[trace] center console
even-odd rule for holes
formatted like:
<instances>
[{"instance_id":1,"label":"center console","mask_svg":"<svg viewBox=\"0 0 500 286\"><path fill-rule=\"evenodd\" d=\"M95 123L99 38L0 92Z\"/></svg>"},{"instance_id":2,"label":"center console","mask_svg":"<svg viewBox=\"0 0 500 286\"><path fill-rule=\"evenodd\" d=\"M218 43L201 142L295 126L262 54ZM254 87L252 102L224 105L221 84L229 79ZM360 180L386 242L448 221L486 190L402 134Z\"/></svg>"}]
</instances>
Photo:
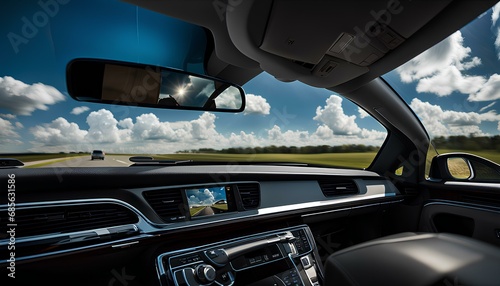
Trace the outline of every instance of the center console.
<instances>
[{"instance_id":1,"label":"center console","mask_svg":"<svg viewBox=\"0 0 500 286\"><path fill-rule=\"evenodd\" d=\"M157 259L158 272L162 285L196 286L205 285L229 286L234 285L265 285L288 286L296 285L315 286L319 285L323 277L321 264L310 228L303 226L284 229L242 237L213 244L200 246L159 255Z\"/></svg>"}]
</instances>

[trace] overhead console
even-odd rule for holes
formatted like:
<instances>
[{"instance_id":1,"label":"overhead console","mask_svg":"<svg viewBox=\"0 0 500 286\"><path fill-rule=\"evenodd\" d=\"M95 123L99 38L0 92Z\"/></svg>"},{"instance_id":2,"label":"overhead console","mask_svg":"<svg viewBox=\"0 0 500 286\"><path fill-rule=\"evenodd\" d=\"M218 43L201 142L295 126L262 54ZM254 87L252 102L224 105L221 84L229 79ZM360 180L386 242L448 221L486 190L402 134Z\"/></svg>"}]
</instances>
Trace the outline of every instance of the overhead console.
<instances>
[{"instance_id":1,"label":"overhead console","mask_svg":"<svg viewBox=\"0 0 500 286\"><path fill-rule=\"evenodd\" d=\"M298 80L313 86L331 88L361 77L373 79L404 63L460 28L493 5L494 1L486 3L447 0L439 1L386 0L326 1L317 0L299 1L276 0L272 1L262 1L251 0L245 1L230 13L226 13L227 30L234 46L245 55L259 63L263 70L284 81ZM433 23L433 30L426 29L429 23L441 21L441 25ZM450 17L460 18L451 22Z\"/></svg>"},{"instance_id":2,"label":"overhead console","mask_svg":"<svg viewBox=\"0 0 500 286\"><path fill-rule=\"evenodd\" d=\"M218 285L222 286L237 285L277 285L281 286L304 285L319 285L323 277L320 261L311 231L307 226L296 227L258 234L198 247L160 254L157 259L158 272L162 285L196 286L201 285Z\"/></svg>"}]
</instances>

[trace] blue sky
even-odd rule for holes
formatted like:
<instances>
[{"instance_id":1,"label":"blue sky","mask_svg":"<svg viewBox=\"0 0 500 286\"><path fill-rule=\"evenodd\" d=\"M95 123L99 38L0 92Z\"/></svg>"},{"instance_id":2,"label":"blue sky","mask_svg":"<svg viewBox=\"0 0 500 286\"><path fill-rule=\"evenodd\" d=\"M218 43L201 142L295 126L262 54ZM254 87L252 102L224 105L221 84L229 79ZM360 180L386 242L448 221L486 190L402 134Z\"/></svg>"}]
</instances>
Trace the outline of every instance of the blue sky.
<instances>
[{"instance_id":1,"label":"blue sky","mask_svg":"<svg viewBox=\"0 0 500 286\"><path fill-rule=\"evenodd\" d=\"M499 57L500 45L498 16L500 11L498 3L494 8L485 13L465 27L435 46L384 77L408 103L423 122L431 137L457 135L493 136L500 134L500 117L496 111L500 106L496 103L500 97L500 78Z\"/></svg>"},{"instance_id":2,"label":"blue sky","mask_svg":"<svg viewBox=\"0 0 500 286\"><path fill-rule=\"evenodd\" d=\"M4 35L0 43L0 153L31 152L66 152L102 149L109 153L170 153L180 150L207 148L249 147L275 145L291 146L356 144L381 145L386 135L385 129L355 105L327 90L309 87L298 82L282 83L264 72L243 86L247 94L247 109L244 113L236 114L165 110L94 104L74 101L67 95L65 81L65 66L71 59L80 57L101 58L166 66L202 73L205 36L201 29L125 3L114 1L41 0L43 1L10 1L4 5L0 35ZM435 64L425 73L415 72L423 70L417 61L390 73L386 77L414 109L432 135L453 135L459 132L494 135L499 133L496 97L477 87L494 86L498 59L498 48L495 44L498 23L492 24L493 13L489 12L467 29L449 38L447 48L440 49L443 67ZM451 78L439 73L451 64L454 68L454 87L424 83ZM428 58L436 55L432 52L428 52ZM431 86L443 86L438 89Z\"/></svg>"},{"instance_id":3,"label":"blue sky","mask_svg":"<svg viewBox=\"0 0 500 286\"><path fill-rule=\"evenodd\" d=\"M218 187L206 188L198 189L186 190L186 194L189 201L189 206L202 205L207 205L211 206L216 202L220 200L226 200L225 186Z\"/></svg>"}]
</instances>

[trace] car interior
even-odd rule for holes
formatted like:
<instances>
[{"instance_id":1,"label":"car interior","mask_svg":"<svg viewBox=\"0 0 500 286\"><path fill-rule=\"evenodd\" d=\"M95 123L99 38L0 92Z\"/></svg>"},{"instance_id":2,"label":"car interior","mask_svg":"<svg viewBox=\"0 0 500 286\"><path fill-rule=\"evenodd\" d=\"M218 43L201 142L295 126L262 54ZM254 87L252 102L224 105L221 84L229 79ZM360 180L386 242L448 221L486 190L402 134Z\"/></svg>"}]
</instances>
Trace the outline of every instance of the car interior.
<instances>
[{"instance_id":1,"label":"car interior","mask_svg":"<svg viewBox=\"0 0 500 286\"><path fill-rule=\"evenodd\" d=\"M219 81L226 88L230 83L238 96L243 85L264 71L282 82L299 81L307 85L335 92L361 107L387 129L387 137L371 164L366 169L338 168L292 164L165 161L147 157L133 157L131 167L59 168L22 168L14 161L2 158L0 172L3 188L16 182L15 209L6 190L0 199L0 261L3 285L170 285L188 286L209 285L309 285L499 285L500 278L500 165L481 158L464 154L472 169L486 176L468 180L456 180L445 165L450 155L439 155L428 164L428 155L431 144L428 133L415 113L382 77L447 37L495 5L496 1L441 0L437 1L383 0L322 1L318 0L210 0L123 0L127 3L201 27L207 38L204 79ZM92 80L97 61L108 63L105 59L89 60L84 54L79 58L93 64L81 73L75 64L67 66L68 93L78 100L97 100L80 97L79 91L103 88L105 80L93 85L77 78ZM200 211L189 199L198 190L223 193L223 199ZM220 91L206 102L186 109L231 111L217 100ZM169 98L157 100L159 108L180 109L182 105ZM128 67L147 70L150 66L135 64ZM171 70L165 69L155 75L162 77ZM14 209L16 226L9 220ZM155 100L143 106L154 108ZM117 98L101 102L115 104ZM244 102L233 110L244 110ZM12 266L17 278L11 280ZM15 235L8 232L15 226Z\"/></svg>"}]
</instances>

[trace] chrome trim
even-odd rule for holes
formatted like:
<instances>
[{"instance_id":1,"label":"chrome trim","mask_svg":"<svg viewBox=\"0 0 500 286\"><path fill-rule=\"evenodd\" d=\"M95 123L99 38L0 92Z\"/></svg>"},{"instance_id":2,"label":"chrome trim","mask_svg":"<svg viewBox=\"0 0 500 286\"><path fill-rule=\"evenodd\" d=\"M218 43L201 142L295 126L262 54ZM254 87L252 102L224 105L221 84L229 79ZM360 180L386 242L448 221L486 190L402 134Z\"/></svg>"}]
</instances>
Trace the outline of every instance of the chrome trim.
<instances>
[{"instance_id":1,"label":"chrome trim","mask_svg":"<svg viewBox=\"0 0 500 286\"><path fill-rule=\"evenodd\" d=\"M139 241L131 241L133 242L129 242L115 245L110 246L113 248L122 248L129 247L131 246L139 243Z\"/></svg>"},{"instance_id":2,"label":"chrome trim","mask_svg":"<svg viewBox=\"0 0 500 286\"><path fill-rule=\"evenodd\" d=\"M338 209L325 211L312 213L308 214L301 215L302 218L307 217L315 216L320 215L333 213L340 212L348 210L351 210L351 208L341 208L343 209Z\"/></svg>"},{"instance_id":3,"label":"chrome trim","mask_svg":"<svg viewBox=\"0 0 500 286\"><path fill-rule=\"evenodd\" d=\"M472 181L465 182L451 181L447 181L443 184L447 185L466 186L474 186L485 187L500 188L500 183L493 183L475 182L470 182Z\"/></svg>"},{"instance_id":4,"label":"chrome trim","mask_svg":"<svg viewBox=\"0 0 500 286\"><path fill-rule=\"evenodd\" d=\"M404 202L404 199L400 199L400 200L391 201L387 202L381 202L380 204L382 205L391 204Z\"/></svg>"},{"instance_id":5,"label":"chrome trim","mask_svg":"<svg viewBox=\"0 0 500 286\"><path fill-rule=\"evenodd\" d=\"M340 198L335 200L319 201L305 203L295 204L283 206L271 207L258 209L259 216L261 214L270 214L283 212L288 211L318 207L329 206L339 204L339 203L354 202L371 199L392 197L397 195L394 193L384 193L386 194L381 194L366 196L358 196L346 198Z\"/></svg>"},{"instance_id":6,"label":"chrome trim","mask_svg":"<svg viewBox=\"0 0 500 286\"><path fill-rule=\"evenodd\" d=\"M370 204L358 206L354 206L350 208L352 209L357 209L369 207L376 206L380 206L380 203L373 203L375 204Z\"/></svg>"}]
</instances>

